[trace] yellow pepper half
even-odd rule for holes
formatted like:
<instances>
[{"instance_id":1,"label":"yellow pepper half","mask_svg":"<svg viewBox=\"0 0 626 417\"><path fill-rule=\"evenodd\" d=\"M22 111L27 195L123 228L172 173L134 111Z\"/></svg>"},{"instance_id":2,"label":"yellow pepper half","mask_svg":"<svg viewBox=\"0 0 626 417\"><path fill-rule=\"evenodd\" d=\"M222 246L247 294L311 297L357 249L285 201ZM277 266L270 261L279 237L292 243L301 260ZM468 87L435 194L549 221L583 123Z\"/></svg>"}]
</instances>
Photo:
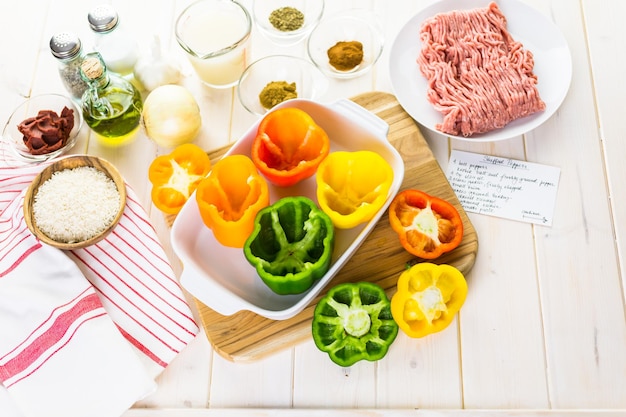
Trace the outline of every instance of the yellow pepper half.
<instances>
[{"instance_id":1,"label":"yellow pepper half","mask_svg":"<svg viewBox=\"0 0 626 417\"><path fill-rule=\"evenodd\" d=\"M319 166L316 177L317 187L317 197L320 207L331 219L335 227L343 229L351 228L372 219L385 202L394 177L393 169L389 163L377 153L370 151L337 151L328 155Z\"/></svg>"},{"instance_id":2,"label":"yellow pepper half","mask_svg":"<svg viewBox=\"0 0 626 417\"><path fill-rule=\"evenodd\" d=\"M468 289L465 278L461 272L453 266L444 264L440 265L429 263L419 263L404 271L400 276L397 283L397 292L392 296L391 303L392 316L401 329L410 337L417 338L441 331L449 325L464 303L467 295Z\"/></svg>"}]
</instances>

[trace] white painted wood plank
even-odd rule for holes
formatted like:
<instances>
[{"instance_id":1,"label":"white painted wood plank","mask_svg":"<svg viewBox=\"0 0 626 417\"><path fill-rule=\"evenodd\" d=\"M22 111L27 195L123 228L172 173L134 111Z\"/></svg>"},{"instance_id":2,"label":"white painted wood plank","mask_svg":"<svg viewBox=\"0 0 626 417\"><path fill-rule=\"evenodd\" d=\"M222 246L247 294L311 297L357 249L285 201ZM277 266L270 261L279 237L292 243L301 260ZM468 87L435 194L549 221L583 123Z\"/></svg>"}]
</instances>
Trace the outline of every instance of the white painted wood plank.
<instances>
[{"instance_id":1,"label":"white painted wood plank","mask_svg":"<svg viewBox=\"0 0 626 417\"><path fill-rule=\"evenodd\" d=\"M203 331L176 357L157 379L157 388L155 392L133 405L138 408L161 408L165 407L182 409L189 408L206 408L209 404L210 374L214 352L207 339L205 334Z\"/></svg>"},{"instance_id":2,"label":"white painted wood plank","mask_svg":"<svg viewBox=\"0 0 626 417\"><path fill-rule=\"evenodd\" d=\"M391 347L385 360L379 361L376 378L377 384L376 390L378 399L375 407L382 408L418 408L422 409L463 408L463 401L461 363L459 348L458 320L455 319L444 331L423 338L413 339L400 332L395 342Z\"/></svg>"},{"instance_id":3,"label":"white painted wood plank","mask_svg":"<svg viewBox=\"0 0 626 417\"><path fill-rule=\"evenodd\" d=\"M348 368L343 368L336 365L331 361L326 353L319 351L311 340L296 347L296 354L294 364L294 408L308 408L317 407L321 404L330 408L367 408L376 406L376 392L375 388L376 366L373 362L361 361Z\"/></svg>"},{"instance_id":4,"label":"white painted wood plank","mask_svg":"<svg viewBox=\"0 0 626 417\"><path fill-rule=\"evenodd\" d=\"M534 245L532 226L526 224L470 213L470 217L479 235L479 249L476 263L468 276L469 296L459 316L461 341L460 348L463 371L463 407L474 408L478 407L497 408L517 407L524 408L544 407L548 405L547 378L545 372L544 348L541 330L541 312L537 290ZM526 159L522 137L494 143L476 143L469 141L451 141L450 148L519 159ZM425 133L444 170L447 166L448 151L443 145L448 143L443 136L430 132ZM515 257L504 256L513 253Z\"/></svg>"},{"instance_id":5,"label":"white painted wood plank","mask_svg":"<svg viewBox=\"0 0 626 417\"><path fill-rule=\"evenodd\" d=\"M262 360L250 363L237 363L229 362L215 353L212 368L209 406L218 408L239 407L262 407L283 408L292 406L291 402L293 382L292 376L293 354L292 349L287 349Z\"/></svg>"},{"instance_id":6,"label":"white painted wood plank","mask_svg":"<svg viewBox=\"0 0 626 417\"><path fill-rule=\"evenodd\" d=\"M0 103L0 115L2 122L2 128L14 109L30 95L37 64L40 56L39 46L44 33L43 29L46 21L48 8L46 3L36 7L34 0L20 2L12 6L12 13L0 13L0 24L3 36L0 36L0 45L4 56L0 63L0 92L2 96ZM14 17L28 15L32 27L27 27L20 21ZM59 88L62 88L60 80L57 80Z\"/></svg>"},{"instance_id":7,"label":"white painted wood plank","mask_svg":"<svg viewBox=\"0 0 626 417\"><path fill-rule=\"evenodd\" d=\"M384 360L378 362L376 392L377 400L376 407L386 408L391 407L426 408L461 408L463 401L459 344L458 324L456 319L448 329L438 334L419 339L411 339L401 332ZM426 4L409 0L389 2L380 0L375 2L374 8L385 30L385 48L376 69L374 85L374 90L394 93L389 78L389 54L397 34L405 23ZM447 154L447 141L443 140L444 149ZM416 42L420 40L416 35Z\"/></svg>"},{"instance_id":8,"label":"white painted wood plank","mask_svg":"<svg viewBox=\"0 0 626 417\"><path fill-rule=\"evenodd\" d=\"M309 417L554 417L621 417L626 413L626 409L616 410L512 410L508 409L502 410L488 410L484 409L470 410L443 409L437 410L389 409L313 409L301 410L279 409L214 409L204 410L192 409L182 410L178 409L148 410L134 409L125 413L122 417L266 417L300 417L304 416Z\"/></svg>"},{"instance_id":9,"label":"white painted wood plank","mask_svg":"<svg viewBox=\"0 0 626 417\"><path fill-rule=\"evenodd\" d=\"M621 283L608 198L601 143L598 133L592 83L584 33L585 29L580 7L572 7L569 0L554 0L548 5L538 1L534 3L551 16L563 32L571 48L573 60L573 78L570 91L560 111L543 126L528 136L527 147L528 159L561 167L561 177L552 228L536 227L535 232L540 291L545 335L551 406L568 408L623 407L626 403L626 331Z\"/></svg>"},{"instance_id":10,"label":"white painted wood plank","mask_svg":"<svg viewBox=\"0 0 626 417\"><path fill-rule=\"evenodd\" d=\"M479 214L468 213L478 233L479 247L476 263L467 277L469 290L467 301L460 314L461 353L462 357L464 406L470 408L533 408L549 406L548 398L540 308L538 296L533 235L531 225ZM452 145L454 149L525 160L523 143L520 138L489 144L480 144L455 141Z\"/></svg>"},{"instance_id":11,"label":"white painted wood plank","mask_svg":"<svg viewBox=\"0 0 626 417\"><path fill-rule=\"evenodd\" d=\"M326 407L338 407L342 408L361 407L375 407L377 402L376 393L376 364L368 362L360 362L346 369L337 366L329 359L327 354L319 351L310 339L295 347L294 370L293 406L308 408L322 404ZM375 69L359 77L347 80L341 79L329 78L329 89L322 102L331 103L339 99L352 97L366 91L371 91L375 73ZM371 7L371 2L350 1L338 2L327 1L324 16L329 17L341 12L354 8L366 8Z\"/></svg>"},{"instance_id":12,"label":"white painted wood plank","mask_svg":"<svg viewBox=\"0 0 626 417\"><path fill-rule=\"evenodd\" d=\"M617 1L612 2L610 7L598 7L592 2L584 0L582 4L587 32L587 39L594 83L596 104L598 109L600 138L604 147L611 206L614 221L620 271L624 271L626 267L626 194L622 183L626 177L626 166L623 162L623 157L626 153L625 131L623 122L624 112L623 106L619 104L626 93L626 83L614 81L623 79L624 56L616 51L623 51L626 47L626 30L620 17L626 15L626 3ZM626 279L622 272L622 287L623 297L626 297Z\"/></svg>"}]
</instances>

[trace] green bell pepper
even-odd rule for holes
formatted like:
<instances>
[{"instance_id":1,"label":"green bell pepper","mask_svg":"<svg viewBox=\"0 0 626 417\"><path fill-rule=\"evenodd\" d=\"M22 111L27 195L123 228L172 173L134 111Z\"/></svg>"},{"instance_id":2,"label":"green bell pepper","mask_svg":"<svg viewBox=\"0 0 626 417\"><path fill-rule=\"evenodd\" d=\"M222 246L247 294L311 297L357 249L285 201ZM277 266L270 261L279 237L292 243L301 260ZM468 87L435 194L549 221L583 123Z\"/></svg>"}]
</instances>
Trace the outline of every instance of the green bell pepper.
<instances>
[{"instance_id":1,"label":"green bell pepper","mask_svg":"<svg viewBox=\"0 0 626 417\"><path fill-rule=\"evenodd\" d=\"M329 270L335 241L334 227L329 217L311 199L300 196L283 198L259 211L255 219L254 229L244 244L244 254L248 262L253 266L264 283L274 292L281 295L298 294L307 290Z\"/></svg>"},{"instance_id":2,"label":"green bell pepper","mask_svg":"<svg viewBox=\"0 0 626 417\"><path fill-rule=\"evenodd\" d=\"M350 366L361 360L376 361L384 357L398 333L398 326L391 313L390 301L383 289L377 284L367 282L339 284L331 289L318 303L314 311L312 326L312 336L317 348L329 354L331 360L337 364L344 367Z\"/></svg>"}]
</instances>

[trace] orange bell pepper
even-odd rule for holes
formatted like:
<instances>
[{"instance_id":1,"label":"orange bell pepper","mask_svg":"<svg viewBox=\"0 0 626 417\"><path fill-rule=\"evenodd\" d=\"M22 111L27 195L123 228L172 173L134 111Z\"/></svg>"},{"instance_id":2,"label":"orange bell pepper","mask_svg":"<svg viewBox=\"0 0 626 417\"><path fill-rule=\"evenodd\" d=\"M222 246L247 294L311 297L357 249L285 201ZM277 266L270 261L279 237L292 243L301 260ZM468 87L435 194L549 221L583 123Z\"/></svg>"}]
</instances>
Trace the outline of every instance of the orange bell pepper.
<instances>
[{"instance_id":1,"label":"orange bell pepper","mask_svg":"<svg viewBox=\"0 0 626 417\"><path fill-rule=\"evenodd\" d=\"M260 123L251 147L251 157L258 170L272 183L281 187L291 186L314 175L321 161L330 153L330 140L324 129L320 127L308 113L297 108L282 108L268 113Z\"/></svg>"},{"instance_id":2,"label":"orange bell pepper","mask_svg":"<svg viewBox=\"0 0 626 417\"><path fill-rule=\"evenodd\" d=\"M463 234L463 225L461 217L455 207L446 201L414 189L409 189L398 193L389 206L389 219L392 229L398 234L401 244L409 253L424 259L434 259L458 247L462 240Z\"/></svg>"},{"instance_id":3,"label":"orange bell pepper","mask_svg":"<svg viewBox=\"0 0 626 417\"><path fill-rule=\"evenodd\" d=\"M391 297L391 312L394 319L404 333L410 337L417 338L441 331L449 325L466 300L468 289L467 283L463 274L453 266L444 264L440 265L425 262L417 264L406 270L399 276L397 284L397 292Z\"/></svg>"},{"instance_id":4,"label":"orange bell pepper","mask_svg":"<svg viewBox=\"0 0 626 417\"><path fill-rule=\"evenodd\" d=\"M352 228L373 218L386 201L394 176L393 168L383 157L372 151L363 150L353 152L341 151L333 152L324 159L318 169L316 176L317 190L316 194L320 206L332 220L335 227L343 229Z\"/></svg>"},{"instance_id":5,"label":"orange bell pepper","mask_svg":"<svg viewBox=\"0 0 626 417\"><path fill-rule=\"evenodd\" d=\"M207 175L211 168L211 162L206 152L197 145L189 143L178 146L169 154L159 156L153 160L149 168L148 175L152 185L151 200L158 209L167 214L177 214L192 194L201 180Z\"/></svg>"},{"instance_id":6,"label":"orange bell pepper","mask_svg":"<svg viewBox=\"0 0 626 417\"><path fill-rule=\"evenodd\" d=\"M216 163L208 176L201 181L196 190L196 198L201 217L205 225L211 229L217 241L226 247L242 248L246 240L252 232L256 215L261 209L269 205L269 187L266 180L259 173L250 158L244 155L230 155L224 157Z\"/></svg>"}]
</instances>

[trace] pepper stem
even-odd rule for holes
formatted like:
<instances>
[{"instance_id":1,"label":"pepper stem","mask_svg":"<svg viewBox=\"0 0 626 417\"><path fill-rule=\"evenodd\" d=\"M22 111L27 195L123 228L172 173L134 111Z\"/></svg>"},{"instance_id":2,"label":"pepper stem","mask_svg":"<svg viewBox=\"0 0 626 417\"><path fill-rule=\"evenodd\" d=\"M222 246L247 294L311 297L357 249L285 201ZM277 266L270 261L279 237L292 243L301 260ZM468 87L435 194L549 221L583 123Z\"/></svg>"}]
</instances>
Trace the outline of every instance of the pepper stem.
<instances>
[{"instance_id":1,"label":"pepper stem","mask_svg":"<svg viewBox=\"0 0 626 417\"><path fill-rule=\"evenodd\" d=\"M369 313L361 305L353 305L349 306L338 302L331 298L328 302L330 306L332 306L341 320L341 323L345 331L350 335L359 338L370 332L371 324L371 318Z\"/></svg>"},{"instance_id":2,"label":"pepper stem","mask_svg":"<svg viewBox=\"0 0 626 417\"><path fill-rule=\"evenodd\" d=\"M362 337L370 331L371 324L371 320L370 316L366 310L360 308L348 310L347 314L343 316L343 325L346 332L351 335L355 337Z\"/></svg>"},{"instance_id":3,"label":"pepper stem","mask_svg":"<svg viewBox=\"0 0 626 417\"><path fill-rule=\"evenodd\" d=\"M415 217L411 228L415 229L423 234L427 236L434 241L437 246L441 243L439 239L439 220L432 209L429 201L426 207L420 211Z\"/></svg>"},{"instance_id":4,"label":"pepper stem","mask_svg":"<svg viewBox=\"0 0 626 417\"><path fill-rule=\"evenodd\" d=\"M418 304L419 308L430 325L434 319L439 318L441 314L447 312L447 308L441 290L434 285L432 285L422 291L415 293L412 297Z\"/></svg>"}]
</instances>

